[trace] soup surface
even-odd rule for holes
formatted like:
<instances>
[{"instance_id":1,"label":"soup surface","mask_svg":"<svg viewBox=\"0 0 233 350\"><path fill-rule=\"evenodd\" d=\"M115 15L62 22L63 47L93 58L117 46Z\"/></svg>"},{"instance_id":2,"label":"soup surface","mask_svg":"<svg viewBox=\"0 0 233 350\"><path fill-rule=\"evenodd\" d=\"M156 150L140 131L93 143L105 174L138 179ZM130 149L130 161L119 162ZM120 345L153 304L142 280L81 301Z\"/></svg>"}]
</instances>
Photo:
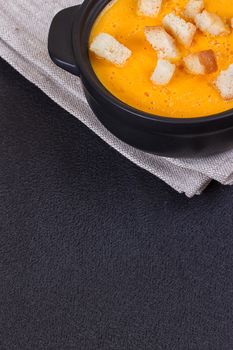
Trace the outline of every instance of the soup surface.
<instances>
[{"instance_id":1,"label":"soup surface","mask_svg":"<svg viewBox=\"0 0 233 350\"><path fill-rule=\"evenodd\" d=\"M213 85L213 81L220 71L226 69L233 61L233 33L227 36L212 36L197 31L192 46L188 49L176 43L183 56L202 50L213 49L216 55L218 63L218 72L209 75L199 76L189 74L178 64L174 79L166 86L154 86L150 79L157 62L157 54L145 38L144 27L160 25L164 16L174 10L181 15L188 0L165 0L159 15L154 18L137 15L137 0L115 0L104 9L95 22L90 37L90 43L98 33L106 32L110 34L132 51L132 55L123 67L119 67L90 53L91 64L98 78L106 88L116 97L127 104L142 111L162 116L181 118L188 118L206 116L221 112L233 108L233 100L225 102ZM205 0L206 9L219 15L224 18L233 18L233 11L232 0Z\"/></svg>"}]
</instances>

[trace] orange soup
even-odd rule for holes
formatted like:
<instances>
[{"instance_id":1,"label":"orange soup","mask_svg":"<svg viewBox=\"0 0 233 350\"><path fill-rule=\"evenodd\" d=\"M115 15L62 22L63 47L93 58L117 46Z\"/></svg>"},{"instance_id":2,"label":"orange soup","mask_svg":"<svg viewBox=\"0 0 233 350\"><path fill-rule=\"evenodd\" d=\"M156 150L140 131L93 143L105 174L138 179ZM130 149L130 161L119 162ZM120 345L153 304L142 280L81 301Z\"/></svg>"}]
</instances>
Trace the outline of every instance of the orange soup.
<instances>
[{"instance_id":1,"label":"orange soup","mask_svg":"<svg viewBox=\"0 0 233 350\"><path fill-rule=\"evenodd\" d=\"M161 12L157 17L148 17L137 14L137 0L115 0L104 9L95 22L90 37L90 43L99 33L108 33L132 51L132 55L123 67L119 67L101 58L90 52L91 63L97 77L110 93L123 102L135 108L148 113L167 117L186 118L198 117L211 115L228 110L233 108L233 100L228 101L224 100L214 86L213 82L219 74L221 70L225 70L233 61L233 31L227 36L213 36L197 31L192 46L188 49L177 43L182 57L203 50L212 49L216 55L218 66L218 72L206 75L191 75L184 70L180 62L176 63L177 67L175 75L171 82L165 86L155 86L150 79L157 62L157 54L145 37L144 30L145 26L156 26L161 25L163 17L174 10L181 17L188 0L164 0ZM216 13L225 19L233 18L233 10L232 1L226 0L205 0L205 6L208 11Z\"/></svg>"}]
</instances>

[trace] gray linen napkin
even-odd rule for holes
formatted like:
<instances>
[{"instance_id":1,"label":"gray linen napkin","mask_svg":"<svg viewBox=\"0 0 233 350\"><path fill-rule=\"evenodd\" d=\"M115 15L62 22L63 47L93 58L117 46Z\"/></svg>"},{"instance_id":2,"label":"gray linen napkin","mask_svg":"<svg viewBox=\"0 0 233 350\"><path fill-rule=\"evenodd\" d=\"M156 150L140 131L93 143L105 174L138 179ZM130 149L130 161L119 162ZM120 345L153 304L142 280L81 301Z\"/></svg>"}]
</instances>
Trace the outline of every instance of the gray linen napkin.
<instances>
[{"instance_id":1,"label":"gray linen napkin","mask_svg":"<svg viewBox=\"0 0 233 350\"><path fill-rule=\"evenodd\" d=\"M37 86L59 105L76 117L112 147L133 162L163 180L177 191L191 197L202 192L213 178L223 184L233 184L233 150L223 154L206 158L190 159L174 159L158 157L135 149L125 144L117 139L104 128L94 115L88 106L84 97L79 79L63 71L54 65L48 56L47 49L47 38L49 27L54 15L60 10L66 7L76 5L82 2L78 0L0 0L0 56L8 62L26 78Z\"/></svg>"}]
</instances>

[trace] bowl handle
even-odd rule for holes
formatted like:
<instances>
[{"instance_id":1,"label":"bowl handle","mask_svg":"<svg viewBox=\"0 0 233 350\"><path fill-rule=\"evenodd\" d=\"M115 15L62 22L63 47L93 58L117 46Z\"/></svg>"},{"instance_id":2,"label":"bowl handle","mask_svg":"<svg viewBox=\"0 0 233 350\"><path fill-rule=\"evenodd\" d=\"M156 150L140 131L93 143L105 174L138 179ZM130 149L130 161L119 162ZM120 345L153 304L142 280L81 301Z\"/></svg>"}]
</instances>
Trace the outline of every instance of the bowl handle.
<instances>
[{"instance_id":1,"label":"bowl handle","mask_svg":"<svg viewBox=\"0 0 233 350\"><path fill-rule=\"evenodd\" d=\"M53 20L49 31L48 44L48 48L49 54L53 62L58 66L72 74L79 76L79 69L76 64L73 52L72 41L72 30L74 18L76 14L80 9L80 5L65 9L61 11L55 16Z\"/></svg>"}]
</instances>

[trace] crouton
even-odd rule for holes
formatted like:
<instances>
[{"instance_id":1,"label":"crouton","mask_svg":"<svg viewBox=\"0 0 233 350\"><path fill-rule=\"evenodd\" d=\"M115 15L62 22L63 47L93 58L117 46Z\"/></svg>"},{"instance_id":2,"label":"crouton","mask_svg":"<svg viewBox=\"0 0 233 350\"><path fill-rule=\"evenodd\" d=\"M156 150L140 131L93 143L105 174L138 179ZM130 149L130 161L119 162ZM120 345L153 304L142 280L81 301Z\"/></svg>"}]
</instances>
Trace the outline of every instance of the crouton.
<instances>
[{"instance_id":1,"label":"crouton","mask_svg":"<svg viewBox=\"0 0 233 350\"><path fill-rule=\"evenodd\" d=\"M233 64L231 64L226 71L221 71L221 73L220 74L215 81L214 84L220 93L224 100L229 100L233 99Z\"/></svg>"},{"instance_id":2,"label":"crouton","mask_svg":"<svg viewBox=\"0 0 233 350\"><path fill-rule=\"evenodd\" d=\"M151 77L151 80L154 84L159 85L167 85L171 80L174 75L176 68L175 64L173 64L166 60L159 59L157 63L157 65Z\"/></svg>"},{"instance_id":3,"label":"crouton","mask_svg":"<svg viewBox=\"0 0 233 350\"><path fill-rule=\"evenodd\" d=\"M157 52L159 58L175 59L179 58L179 52L175 44L175 40L165 31L163 27L159 26L155 27L145 27L145 35L147 39L152 46Z\"/></svg>"},{"instance_id":4,"label":"crouton","mask_svg":"<svg viewBox=\"0 0 233 350\"><path fill-rule=\"evenodd\" d=\"M99 33L101 34L97 35L93 41L90 46L90 50L96 54L96 55L109 61L117 65L121 65L125 64L129 57L131 56L132 52L126 47L120 43L112 36L108 34L104 33Z\"/></svg>"},{"instance_id":5,"label":"crouton","mask_svg":"<svg viewBox=\"0 0 233 350\"><path fill-rule=\"evenodd\" d=\"M190 47L192 43L194 36L196 32L196 26L189 22L186 22L185 20L178 16L173 13L169 13L171 14L166 15L163 20L163 24L166 30L174 36L179 42L187 47Z\"/></svg>"},{"instance_id":6,"label":"crouton","mask_svg":"<svg viewBox=\"0 0 233 350\"><path fill-rule=\"evenodd\" d=\"M188 19L190 20L194 20L195 16L200 13L204 10L204 0L189 0L187 4L184 12L184 16Z\"/></svg>"},{"instance_id":7,"label":"crouton","mask_svg":"<svg viewBox=\"0 0 233 350\"><path fill-rule=\"evenodd\" d=\"M207 51L202 51L192 54L191 54L184 58L184 61L185 67L189 73L193 74L198 75L210 74L216 72L218 69L218 67L215 54L212 50L205 50Z\"/></svg>"},{"instance_id":8,"label":"crouton","mask_svg":"<svg viewBox=\"0 0 233 350\"><path fill-rule=\"evenodd\" d=\"M158 15L161 9L162 1L163 0L138 0L138 13L143 15L146 16L154 16Z\"/></svg>"},{"instance_id":9,"label":"crouton","mask_svg":"<svg viewBox=\"0 0 233 350\"><path fill-rule=\"evenodd\" d=\"M209 13L209 12L205 10L201 13L196 15L195 17L195 21L196 25L202 32L206 32L214 36L222 35L226 35L230 33L230 29L229 28L219 16L213 13Z\"/></svg>"}]
</instances>

